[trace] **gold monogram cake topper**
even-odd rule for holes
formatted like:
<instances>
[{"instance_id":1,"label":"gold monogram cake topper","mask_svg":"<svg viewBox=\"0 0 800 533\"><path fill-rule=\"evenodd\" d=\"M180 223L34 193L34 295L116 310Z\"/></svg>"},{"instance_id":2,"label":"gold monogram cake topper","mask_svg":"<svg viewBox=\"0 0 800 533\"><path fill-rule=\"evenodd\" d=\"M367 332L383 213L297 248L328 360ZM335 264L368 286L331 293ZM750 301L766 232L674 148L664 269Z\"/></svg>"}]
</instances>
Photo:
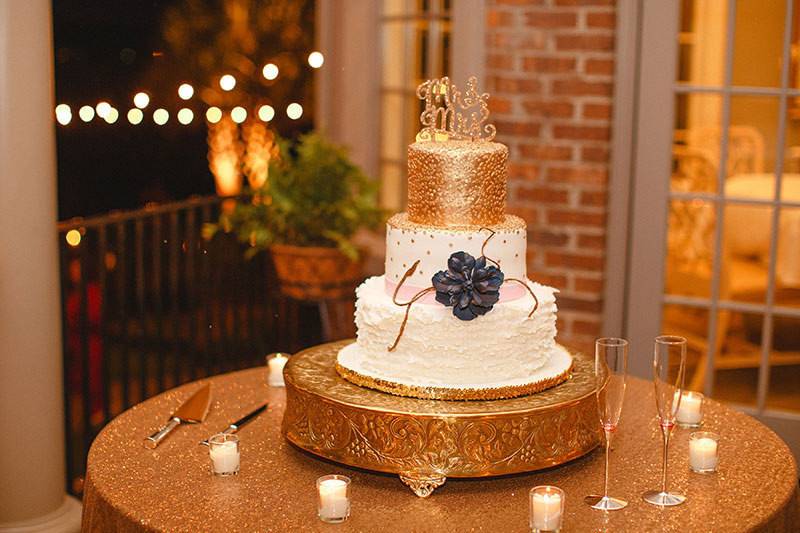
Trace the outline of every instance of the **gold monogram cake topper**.
<instances>
[{"instance_id":1,"label":"gold monogram cake topper","mask_svg":"<svg viewBox=\"0 0 800 533\"><path fill-rule=\"evenodd\" d=\"M425 107L420 116L420 121L423 127L417 135L416 141L436 141L455 140L490 141L495 138L496 130L494 124L485 124L489 116L488 103L489 93L477 94L477 79L473 76L468 79L464 94L446 77L426 81L417 87L417 96L425 102Z\"/></svg>"}]
</instances>

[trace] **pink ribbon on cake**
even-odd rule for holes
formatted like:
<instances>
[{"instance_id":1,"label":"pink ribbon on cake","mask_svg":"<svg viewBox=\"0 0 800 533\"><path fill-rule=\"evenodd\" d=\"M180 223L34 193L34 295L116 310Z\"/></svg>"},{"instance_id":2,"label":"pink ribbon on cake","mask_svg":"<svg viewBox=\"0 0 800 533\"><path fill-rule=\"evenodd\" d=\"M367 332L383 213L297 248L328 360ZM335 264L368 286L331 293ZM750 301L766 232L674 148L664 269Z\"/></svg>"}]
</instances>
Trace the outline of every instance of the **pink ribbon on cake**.
<instances>
[{"instance_id":1,"label":"pink ribbon on cake","mask_svg":"<svg viewBox=\"0 0 800 533\"><path fill-rule=\"evenodd\" d=\"M523 297L528 293L525 287L520 284L503 284L499 290L499 302L509 302ZM397 297L407 300L412 298L418 293L426 288L407 285L403 284L397 293ZM435 292L430 292L417 300L418 303L425 304L435 304L440 305L435 299ZM385 278L385 291L390 297L394 295L398 284Z\"/></svg>"}]
</instances>

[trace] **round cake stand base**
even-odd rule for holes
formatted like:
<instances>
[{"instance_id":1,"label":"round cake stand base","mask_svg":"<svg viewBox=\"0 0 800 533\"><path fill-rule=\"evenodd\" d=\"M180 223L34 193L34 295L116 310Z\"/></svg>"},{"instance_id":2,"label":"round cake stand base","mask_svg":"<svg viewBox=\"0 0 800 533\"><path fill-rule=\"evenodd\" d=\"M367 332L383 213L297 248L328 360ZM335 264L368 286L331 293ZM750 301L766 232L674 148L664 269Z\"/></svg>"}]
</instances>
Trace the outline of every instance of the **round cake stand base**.
<instances>
[{"instance_id":1,"label":"round cake stand base","mask_svg":"<svg viewBox=\"0 0 800 533\"><path fill-rule=\"evenodd\" d=\"M284 371L287 403L282 426L284 436L296 446L321 457L354 467L397 474L419 497L427 497L450 477L486 477L534 471L562 464L586 454L601 442L594 393L593 360L575 353L572 375L565 383L537 394L510 399L479 401L448 401L400 397L358 386L340 377L334 368L339 349L353 341L347 340L312 347L291 357Z\"/></svg>"}]
</instances>

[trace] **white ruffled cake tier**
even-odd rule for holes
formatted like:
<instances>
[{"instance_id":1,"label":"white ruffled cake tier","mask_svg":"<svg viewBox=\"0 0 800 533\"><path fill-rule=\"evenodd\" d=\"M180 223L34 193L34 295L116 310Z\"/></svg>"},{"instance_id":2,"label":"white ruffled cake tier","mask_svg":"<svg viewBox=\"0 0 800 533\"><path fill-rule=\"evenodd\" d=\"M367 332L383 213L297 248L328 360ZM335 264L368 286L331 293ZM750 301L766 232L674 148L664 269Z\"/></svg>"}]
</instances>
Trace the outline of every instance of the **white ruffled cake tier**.
<instances>
[{"instance_id":1,"label":"white ruffled cake tier","mask_svg":"<svg viewBox=\"0 0 800 533\"><path fill-rule=\"evenodd\" d=\"M495 304L491 311L470 321L459 320L452 313L452 308L436 303L416 303L411 307L408 320L401 338L393 352L388 349L395 341L405 314L405 307L395 305L385 291L384 276L369 278L357 290L356 323L358 330L357 341L339 352L338 365L341 375L358 384L406 396L451 399L487 399L509 397L532 393L557 384L568 376L572 362L568 352L555 343L556 319L555 289L528 281L528 286L536 295L539 305L535 313L529 317L535 302L530 293L521 298Z\"/></svg>"}]
</instances>

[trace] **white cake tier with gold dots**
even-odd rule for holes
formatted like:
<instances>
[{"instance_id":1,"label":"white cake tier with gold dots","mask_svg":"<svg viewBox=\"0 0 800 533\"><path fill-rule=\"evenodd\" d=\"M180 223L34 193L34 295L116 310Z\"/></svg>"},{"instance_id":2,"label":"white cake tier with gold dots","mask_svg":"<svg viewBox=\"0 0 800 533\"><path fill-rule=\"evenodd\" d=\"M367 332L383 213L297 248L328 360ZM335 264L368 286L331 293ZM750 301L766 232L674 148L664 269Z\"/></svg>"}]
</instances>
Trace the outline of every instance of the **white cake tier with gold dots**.
<instances>
[{"instance_id":1,"label":"white cake tier with gold dots","mask_svg":"<svg viewBox=\"0 0 800 533\"><path fill-rule=\"evenodd\" d=\"M404 317L405 307L397 306L385 292L383 275L367 279L357 290L356 320L358 341L339 352L338 363L345 371L383 383L411 388L464 389L477 391L520 390L550 377L548 364L556 350L556 289L527 281L539 302L536 312L529 316L535 300L527 291L524 297L495 304L491 311L470 321L462 321L453 316L451 306L415 303L410 310L403 334L394 351L388 350L396 338ZM569 368L559 368L557 374L565 372Z\"/></svg>"},{"instance_id":2,"label":"white cake tier with gold dots","mask_svg":"<svg viewBox=\"0 0 800 533\"><path fill-rule=\"evenodd\" d=\"M406 213L400 213L390 218L387 224L386 259L385 268L386 292L391 295L396 285L415 261L420 261L414 273L403 285L405 292L431 286L431 278L436 272L447 269L448 259L453 252L464 251L477 258L482 255L481 248L493 230L494 234L488 241L484 250L485 255L498 263L506 278L526 279L526 260L525 255L527 240L526 223L519 217L507 215L502 223L489 226L483 229L479 227L436 227L410 222ZM514 292L522 295L518 287Z\"/></svg>"}]
</instances>

